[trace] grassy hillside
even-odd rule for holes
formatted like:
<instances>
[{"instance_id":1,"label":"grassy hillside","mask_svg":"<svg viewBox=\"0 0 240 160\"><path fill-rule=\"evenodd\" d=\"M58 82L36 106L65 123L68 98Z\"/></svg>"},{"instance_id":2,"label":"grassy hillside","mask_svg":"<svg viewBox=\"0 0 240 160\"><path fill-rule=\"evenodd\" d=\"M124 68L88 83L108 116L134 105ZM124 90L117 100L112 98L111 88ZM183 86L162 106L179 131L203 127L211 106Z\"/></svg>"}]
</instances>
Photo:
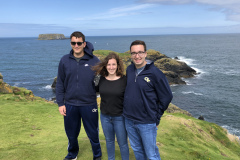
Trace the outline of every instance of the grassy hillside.
<instances>
[{"instance_id":1,"label":"grassy hillside","mask_svg":"<svg viewBox=\"0 0 240 160\"><path fill-rule=\"evenodd\" d=\"M0 159L3 160L56 160L63 159L67 152L67 138L65 134L63 123L63 117L59 114L57 105L38 97L35 97L31 94L0 94L0 124L1 128L0 135ZM162 160L177 160L181 159L188 160L198 159L205 160L217 160L215 159L227 160L231 159L236 160L240 158L240 145L235 136L231 136L232 142L228 137L227 131L215 124L199 120L180 113L165 113L158 128L157 144L158 144ZM92 159L92 153L89 141L83 128L79 137L80 146L79 159L90 160ZM100 138L103 154L103 160L107 160L106 146L104 136L100 125ZM116 160L120 160L120 152L118 147L116 144ZM130 159L135 160L134 155L132 150L130 150Z\"/></svg>"}]
</instances>

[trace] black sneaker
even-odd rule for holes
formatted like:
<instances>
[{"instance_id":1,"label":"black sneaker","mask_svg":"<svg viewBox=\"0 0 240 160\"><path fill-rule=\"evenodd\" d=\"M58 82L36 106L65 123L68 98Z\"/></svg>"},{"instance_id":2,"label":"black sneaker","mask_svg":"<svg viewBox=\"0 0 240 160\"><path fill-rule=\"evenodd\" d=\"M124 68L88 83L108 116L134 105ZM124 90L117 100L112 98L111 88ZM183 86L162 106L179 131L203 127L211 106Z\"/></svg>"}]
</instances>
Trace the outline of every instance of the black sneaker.
<instances>
[{"instance_id":1,"label":"black sneaker","mask_svg":"<svg viewBox=\"0 0 240 160\"><path fill-rule=\"evenodd\" d=\"M96 157L98 158L94 158L93 160L101 160L101 157Z\"/></svg>"}]
</instances>

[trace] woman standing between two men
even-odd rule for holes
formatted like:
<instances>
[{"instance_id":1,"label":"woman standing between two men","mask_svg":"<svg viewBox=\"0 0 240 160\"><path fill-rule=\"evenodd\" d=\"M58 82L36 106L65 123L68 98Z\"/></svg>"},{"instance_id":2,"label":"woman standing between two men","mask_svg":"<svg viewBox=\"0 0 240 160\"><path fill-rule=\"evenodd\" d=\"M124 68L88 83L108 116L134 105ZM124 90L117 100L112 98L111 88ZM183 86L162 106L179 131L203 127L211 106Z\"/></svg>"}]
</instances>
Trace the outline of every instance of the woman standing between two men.
<instances>
[{"instance_id":1,"label":"woman standing between two men","mask_svg":"<svg viewBox=\"0 0 240 160\"><path fill-rule=\"evenodd\" d=\"M103 131L105 136L108 156L108 160L115 160L115 133L116 135L117 141L120 149L122 160L129 160L129 150L127 138L127 132L125 126L124 117L122 116L123 110L123 106L124 94L126 86L126 76L123 75L124 70L123 63L120 59L118 55L112 52L107 56L97 65L92 68L96 71L96 75L101 75L98 85L96 87L96 91L100 93L101 101L100 107L101 113L100 118L102 126Z\"/></svg>"}]
</instances>

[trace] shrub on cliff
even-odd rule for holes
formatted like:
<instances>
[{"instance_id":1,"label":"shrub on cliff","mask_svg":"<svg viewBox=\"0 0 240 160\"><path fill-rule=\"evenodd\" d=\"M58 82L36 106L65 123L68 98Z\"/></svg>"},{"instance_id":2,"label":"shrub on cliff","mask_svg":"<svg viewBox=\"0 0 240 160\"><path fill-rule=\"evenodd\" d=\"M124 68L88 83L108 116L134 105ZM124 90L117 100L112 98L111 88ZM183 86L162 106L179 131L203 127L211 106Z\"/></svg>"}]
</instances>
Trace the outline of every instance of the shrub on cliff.
<instances>
[{"instance_id":1,"label":"shrub on cliff","mask_svg":"<svg viewBox=\"0 0 240 160\"><path fill-rule=\"evenodd\" d=\"M13 91L10 85L4 82L0 82L0 95L1 93L4 94L8 94L13 93Z\"/></svg>"}]
</instances>

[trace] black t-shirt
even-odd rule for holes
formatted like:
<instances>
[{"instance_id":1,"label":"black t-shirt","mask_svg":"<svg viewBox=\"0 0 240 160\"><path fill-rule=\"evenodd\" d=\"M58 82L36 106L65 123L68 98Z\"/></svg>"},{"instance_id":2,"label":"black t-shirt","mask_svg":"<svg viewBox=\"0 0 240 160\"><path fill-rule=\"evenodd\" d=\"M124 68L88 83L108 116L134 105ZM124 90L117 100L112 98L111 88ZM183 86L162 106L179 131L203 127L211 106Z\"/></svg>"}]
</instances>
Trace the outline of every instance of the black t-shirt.
<instances>
[{"instance_id":1,"label":"black t-shirt","mask_svg":"<svg viewBox=\"0 0 240 160\"><path fill-rule=\"evenodd\" d=\"M123 105L124 95L126 84L127 83L126 76L124 76L116 80L108 80L104 77L101 76L99 83L97 87L97 91L100 93L101 101L100 107L101 111L102 114L106 114L112 116L118 116L122 115L123 109Z\"/></svg>"}]
</instances>

